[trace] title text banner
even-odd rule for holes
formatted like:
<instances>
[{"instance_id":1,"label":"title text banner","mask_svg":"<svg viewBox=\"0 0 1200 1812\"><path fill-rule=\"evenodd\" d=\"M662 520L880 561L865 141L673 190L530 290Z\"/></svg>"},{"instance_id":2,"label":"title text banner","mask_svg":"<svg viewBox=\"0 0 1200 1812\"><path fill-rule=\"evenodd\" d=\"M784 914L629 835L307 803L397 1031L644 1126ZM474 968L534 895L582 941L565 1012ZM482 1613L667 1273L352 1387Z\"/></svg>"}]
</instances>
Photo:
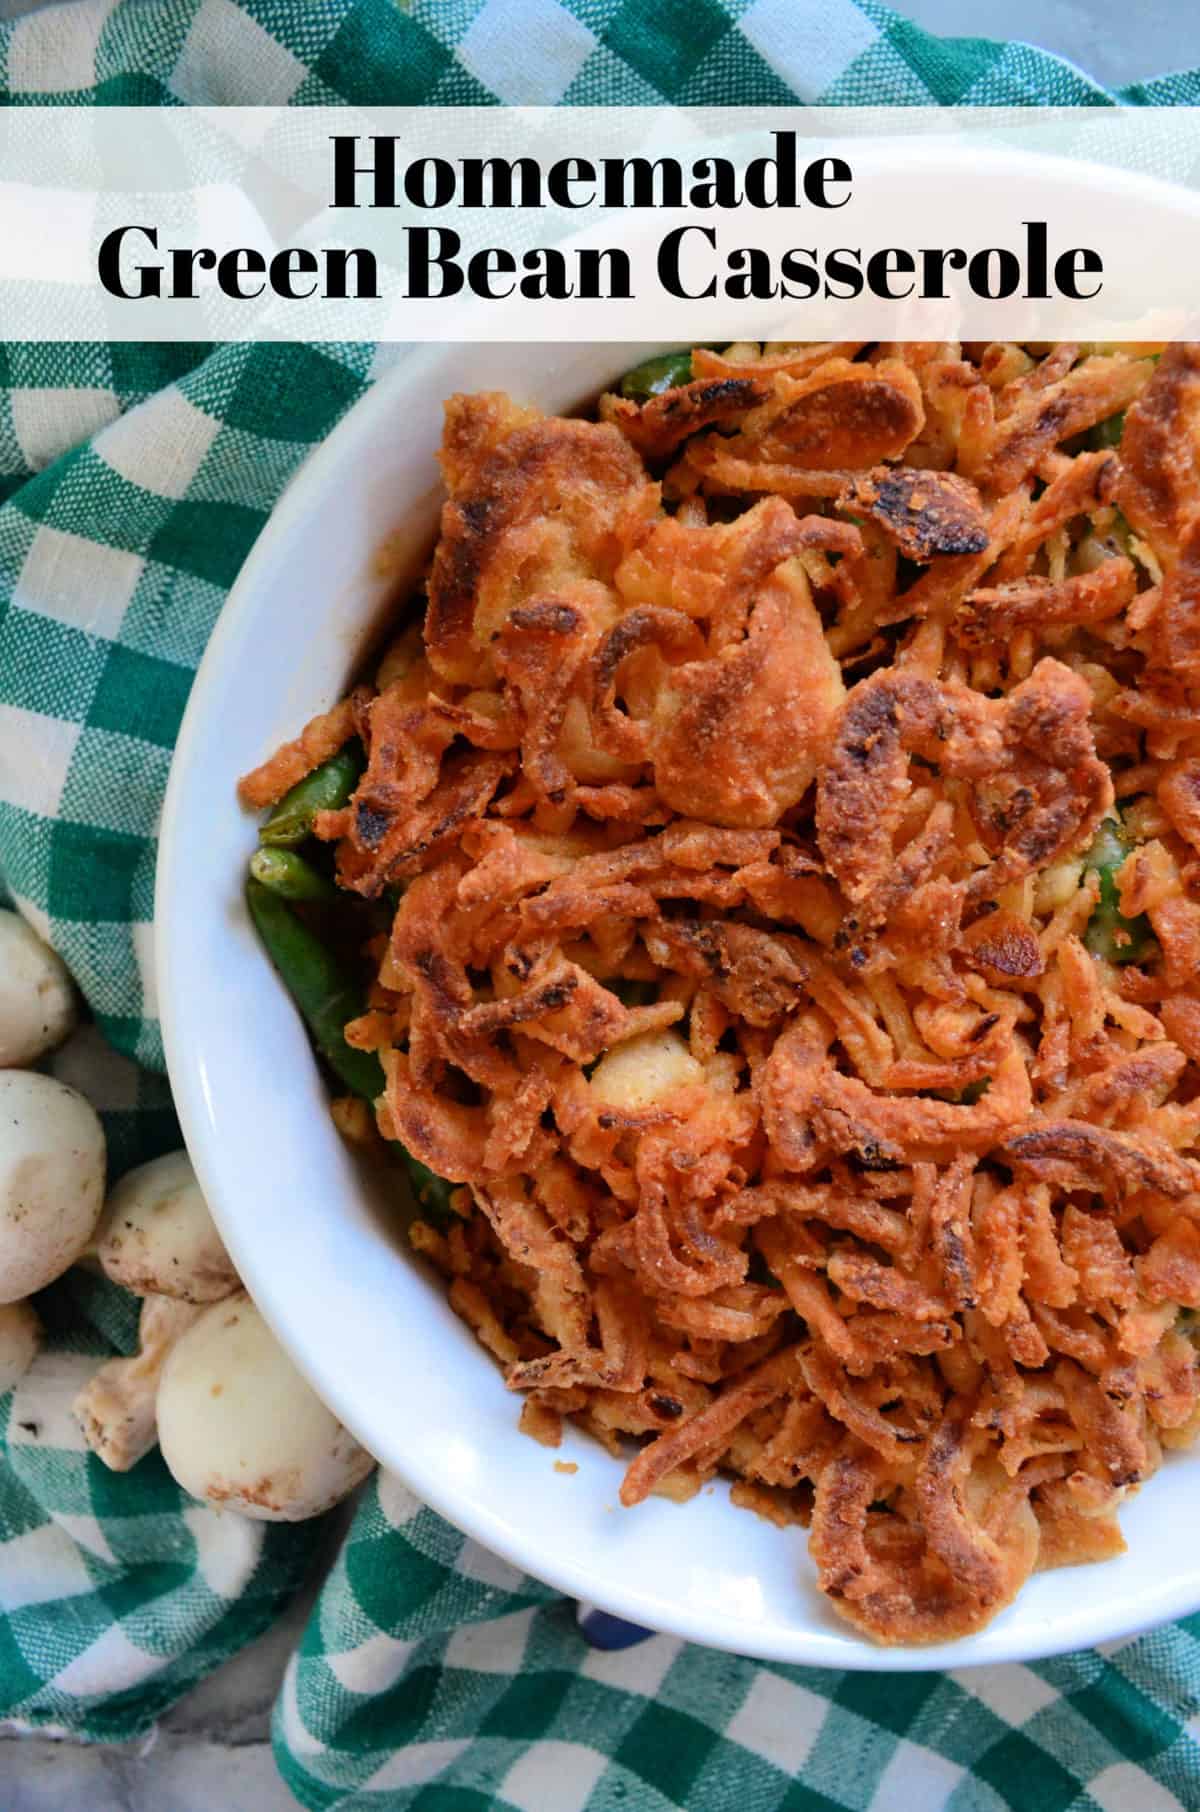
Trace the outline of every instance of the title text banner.
<instances>
[{"instance_id":1,"label":"title text banner","mask_svg":"<svg viewBox=\"0 0 1200 1812\"><path fill-rule=\"evenodd\" d=\"M1200 335L1200 110L508 109L45 109L0 114L0 326L6 339L311 339L688 342L747 339L1159 340Z\"/></svg>"}]
</instances>

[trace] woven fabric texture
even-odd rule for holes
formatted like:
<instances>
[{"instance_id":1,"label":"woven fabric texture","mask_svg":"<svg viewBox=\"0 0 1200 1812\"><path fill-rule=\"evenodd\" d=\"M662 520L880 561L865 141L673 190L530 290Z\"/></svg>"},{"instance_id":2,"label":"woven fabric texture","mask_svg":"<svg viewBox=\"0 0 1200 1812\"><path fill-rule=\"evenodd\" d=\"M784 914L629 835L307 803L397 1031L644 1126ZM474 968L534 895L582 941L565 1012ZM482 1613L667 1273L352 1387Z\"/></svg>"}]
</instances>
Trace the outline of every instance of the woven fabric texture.
<instances>
[{"instance_id":1,"label":"woven fabric texture","mask_svg":"<svg viewBox=\"0 0 1200 1812\"><path fill-rule=\"evenodd\" d=\"M660 1636L618 1654L589 1648L567 1603L463 1538L385 1475L370 1484L285 1680L274 1727L279 1767L306 1807L595 1812L737 1807L742 1811L1138 1812L1200 1805L1200 1619L1058 1661L945 1675L841 1674L753 1663ZM95 1022L54 1060L103 1110L114 1172L179 1142L163 1069L150 956L155 833L171 751L196 664L238 569L289 476L379 373L372 346L0 344L0 882L77 975ZM1113 95L1058 59L1023 44L933 39L873 0L451 0L403 7L391 0L91 0L26 16L0 29L0 87L7 105L776 103L1109 105L1200 102L1197 74L1171 76ZM51 1339L32 1371L0 1404L0 1716L101 1740L140 1733L187 1687L263 1628L312 1562L322 1531L250 1525L187 1500L155 1455L118 1477L85 1452L68 1406L99 1357L133 1343L132 1299L74 1272L41 1300Z\"/></svg>"}]
</instances>

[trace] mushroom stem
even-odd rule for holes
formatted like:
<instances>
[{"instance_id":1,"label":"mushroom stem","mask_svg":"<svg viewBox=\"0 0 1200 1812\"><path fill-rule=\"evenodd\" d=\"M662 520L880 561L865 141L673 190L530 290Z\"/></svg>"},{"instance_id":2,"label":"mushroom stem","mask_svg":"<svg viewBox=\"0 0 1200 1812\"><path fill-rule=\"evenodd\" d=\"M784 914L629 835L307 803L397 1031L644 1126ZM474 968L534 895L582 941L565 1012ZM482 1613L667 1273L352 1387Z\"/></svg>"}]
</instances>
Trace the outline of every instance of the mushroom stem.
<instances>
[{"instance_id":1,"label":"mushroom stem","mask_svg":"<svg viewBox=\"0 0 1200 1812\"><path fill-rule=\"evenodd\" d=\"M171 1348L202 1314L201 1306L160 1295L148 1295L143 1300L139 1323L139 1352L131 1357L114 1358L102 1365L75 1399L74 1412L89 1448L113 1471L124 1472L133 1467L157 1442L156 1399L160 1375Z\"/></svg>"}]
</instances>

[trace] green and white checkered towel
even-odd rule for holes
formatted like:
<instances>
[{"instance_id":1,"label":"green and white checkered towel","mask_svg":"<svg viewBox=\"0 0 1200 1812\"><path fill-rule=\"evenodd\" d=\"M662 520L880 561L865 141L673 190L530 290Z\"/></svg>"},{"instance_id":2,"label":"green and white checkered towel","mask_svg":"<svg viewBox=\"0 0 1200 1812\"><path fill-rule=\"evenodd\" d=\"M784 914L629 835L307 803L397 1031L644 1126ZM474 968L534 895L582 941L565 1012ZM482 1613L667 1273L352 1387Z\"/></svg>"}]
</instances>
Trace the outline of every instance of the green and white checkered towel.
<instances>
[{"instance_id":1,"label":"green and white checkered towel","mask_svg":"<svg viewBox=\"0 0 1200 1812\"><path fill-rule=\"evenodd\" d=\"M588 1648L568 1604L460 1536L385 1475L369 1488L284 1682L275 1724L278 1764L305 1806L568 1812L681 1807L801 1812L840 1808L1141 1812L1200 1807L1200 1619L1065 1660L944 1675L851 1675L758 1664L658 1637L618 1654ZM0 347L0 878L74 969L115 1058L92 1029L56 1060L104 1109L115 1170L176 1143L154 1009L149 938L156 823L172 745L193 671L234 576L288 476L376 375L372 347L5 345ZM0 30L0 83L8 103L776 103L1159 103L1200 101L1200 77L1177 75L1112 96L1057 59L1024 45L932 40L874 0L423 0L409 9L388 0L91 0L23 18ZM93 1738L128 1737L265 1625L312 1561L320 1532L249 1525L183 1499L156 1455L116 1477L83 1451L68 1406L96 1354L132 1344L131 1300L84 1274L72 1274L43 1298L50 1348L0 1408L0 1716Z\"/></svg>"}]
</instances>

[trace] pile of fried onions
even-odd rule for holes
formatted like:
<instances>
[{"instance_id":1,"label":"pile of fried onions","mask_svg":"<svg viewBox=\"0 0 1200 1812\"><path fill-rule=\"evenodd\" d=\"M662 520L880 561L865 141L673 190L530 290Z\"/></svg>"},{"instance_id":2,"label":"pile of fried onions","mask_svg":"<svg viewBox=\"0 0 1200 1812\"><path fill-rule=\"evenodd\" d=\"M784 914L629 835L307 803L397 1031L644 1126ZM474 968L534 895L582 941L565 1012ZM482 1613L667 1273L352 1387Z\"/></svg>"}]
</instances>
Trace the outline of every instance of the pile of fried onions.
<instances>
[{"instance_id":1,"label":"pile of fried onions","mask_svg":"<svg viewBox=\"0 0 1200 1812\"><path fill-rule=\"evenodd\" d=\"M448 492L422 620L399 632L376 677L252 777L261 803L356 733L369 760L351 804L318 820L345 890L396 907L371 952L377 979L349 1041L379 1052L388 1079L377 1127L459 1188L451 1225L418 1221L411 1237L449 1281L450 1299L525 1398L522 1426L552 1445L569 1417L629 1458L623 1503L732 1475L734 1500L782 1522L806 1523L821 1587L844 1618L883 1643L932 1642L981 1628L1035 1569L1117 1554L1121 1500L1200 1428L1200 1392L1189 1315L1200 1301L1200 578L1200 347L748 345L693 354L693 381L642 403L606 396L596 421L549 419L498 394L450 399L442 460ZM1149 920L1145 960L1112 962L1085 945L1100 883L1084 854L1118 805L1133 848L1116 877L1122 915Z\"/></svg>"}]
</instances>

